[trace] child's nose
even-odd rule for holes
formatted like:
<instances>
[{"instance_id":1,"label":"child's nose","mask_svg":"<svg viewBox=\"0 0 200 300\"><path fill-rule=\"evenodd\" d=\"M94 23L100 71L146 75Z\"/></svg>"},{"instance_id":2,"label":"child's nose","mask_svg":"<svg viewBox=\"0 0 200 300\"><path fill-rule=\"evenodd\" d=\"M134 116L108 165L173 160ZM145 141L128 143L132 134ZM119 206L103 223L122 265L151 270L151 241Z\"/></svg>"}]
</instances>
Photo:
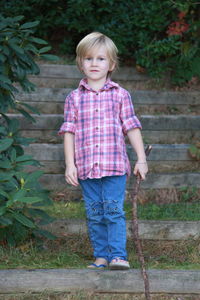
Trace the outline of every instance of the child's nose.
<instances>
[{"instance_id":1,"label":"child's nose","mask_svg":"<svg viewBox=\"0 0 200 300\"><path fill-rule=\"evenodd\" d=\"M96 65L97 63L97 59L93 58L95 59L92 59L92 65Z\"/></svg>"}]
</instances>

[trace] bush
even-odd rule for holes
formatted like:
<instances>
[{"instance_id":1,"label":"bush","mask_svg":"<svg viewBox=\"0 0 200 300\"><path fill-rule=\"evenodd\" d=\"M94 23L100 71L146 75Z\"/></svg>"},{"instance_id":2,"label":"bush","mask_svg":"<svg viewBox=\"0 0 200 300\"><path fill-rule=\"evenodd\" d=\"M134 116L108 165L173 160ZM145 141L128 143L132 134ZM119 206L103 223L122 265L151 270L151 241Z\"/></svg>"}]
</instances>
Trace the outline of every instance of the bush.
<instances>
[{"instance_id":1,"label":"bush","mask_svg":"<svg viewBox=\"0 0 200 300\"><path fill-rule=\"evenodd\" d=\"M37 38L33 35L35 27L38 25L38 21L26 23L21 22L23 17L19 16L14 18L5 18L0 15L0 112L1 116L0 121L0 242L14 245L31 236L43 236L53 238L51 234L46 231L40 230L38 226L41 223L48 223L52 221L42 208L52 203L49 197L49 192L43 189L38 181L42 174L40 170L30 173L23 169L28 165L39 166L39 163L30 156L25 154L23 146L28 145L31 139L21 137L20 132L20 126L19 122L16 118L12 118L8 115L9 109L19 112L32 121L34 120L27 110L38 113L35 109L28 105L15 100L15 95L18 91L16 84L20 85L23 90L28 91L32 90L34 86L27 78L27 74L36 74L40 71L33 58L34 56L53 59L54 57L45 53L50 49L45 41Z\"/></svg>"},{"instance_id":2,"label":"bush","mask_svg":"<svg viewBox=\"0 0 200 300\"><path fill-rule=\"evenodd\" d=\"M136 65L145 68L150 75L158 78L167 72L171 75L172 81L177 84L181 84L189 80L194 76L200 76L200 20L199 22L200 10L198 1L194 0L189 0L185 1L179 0L151 0L147 1L143 0L127 1L115 0L51 0L47 1L31 0L27 2L21 1L21 6L17 0L9 0L2 3L4 13L8 16L13 16L13 12L25 15L26 20L40 20L40 25L37 32L38 36L42 37L59 46L58 51L67 54L71 54L75 52L75 47L80 39L89 32L97 30L106 34L112 38L118 46L121 59L126 62L134 61Z\"/></svg>"}]
</instances>

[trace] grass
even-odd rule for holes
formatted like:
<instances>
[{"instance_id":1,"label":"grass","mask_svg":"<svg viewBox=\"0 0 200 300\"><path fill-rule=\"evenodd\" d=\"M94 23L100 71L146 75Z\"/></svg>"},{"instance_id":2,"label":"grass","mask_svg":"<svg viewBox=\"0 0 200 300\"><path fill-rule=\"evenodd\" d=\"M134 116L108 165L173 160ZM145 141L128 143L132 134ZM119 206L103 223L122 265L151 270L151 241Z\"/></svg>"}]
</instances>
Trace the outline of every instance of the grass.
<instances>
[{"instance_id":1,"label":"grass","mask_svg":"<svg viewBox=\"0 0 200 300\"><path fill-rule=\"evenodd\" d=\"M78 234L65 234L64 238L58 238L53 241L44 240L43 244L36 244L36 242L29 242L22 244L15 248L0 246L0 269L8 269L13 268L24 269L53 268L85 268L93 260L92 249L88 238L86 235ZM195 240L191 239L186 241L143 241L143 251L148 268L161 269L200 269L200 256L199 252L200 248L200 240ZM134 244L132 239L129 239L127 243L127 249L129 256L129 260L132 268L140 268Z\"/></svg>"},{"instance_id":2,"label":"grass","mask_svg":"<svg viewBox=\"0 0 200 300\"><path fill-rule=\"evenodd\" d=\"M176 203L164 204L160 205L153 203L147 203L143 205L139 204L138 207L138 218L145 220L168 220L191 221L200 221L200 205L198 202L194 203L179 202L181 203ZM78 219L85 219L85 210L83 201L76 201L66 202L58 201L53 203L55 204L51 207L46 208L47 212L57 218ZM125 208L127 220L132 218L132 204L128 202L129 203L125 203Z\"/></svg>"},{"instance_id":3,"label":"grass","mask_svg":"<svg viewBox=\"0 0 200 300\"><path fill-rule=\"evenodd\" d=\"M144 295L119 294L105 294L95 293L94 291L86 292L82 291L78 291L78 292L65 293L61 292L47 293L48 292L34 294L30 293L23 294L19 295L10 295L0 296L0 300L56 300L145 300L145 299ZM191 296L185 295L164 295L158 294L160 295L152 295L152 300L199 300L199 296L197 295L189 295Z\"/></svg>"},{"instance_id":4,"label":"grass","mask_svg":"<svg viewBox=\"0 0 200 300\"><path fill-rule=\"evenodd\" d=\"M86 292L82 291L78 291L78 292L65 293L61 292L47 293L48 292L34 294L32 293L27 293L19 295L8 295L0 296L0 300L56 300L145 300L145 299L144 295L118 294L105 294L95 293L94 291ZM160 295L152 295L152 300L199 300L199 296L197 295L193 295L187 296L189 295L164 295L158 294Z\"/></svg>"}]
</instances>

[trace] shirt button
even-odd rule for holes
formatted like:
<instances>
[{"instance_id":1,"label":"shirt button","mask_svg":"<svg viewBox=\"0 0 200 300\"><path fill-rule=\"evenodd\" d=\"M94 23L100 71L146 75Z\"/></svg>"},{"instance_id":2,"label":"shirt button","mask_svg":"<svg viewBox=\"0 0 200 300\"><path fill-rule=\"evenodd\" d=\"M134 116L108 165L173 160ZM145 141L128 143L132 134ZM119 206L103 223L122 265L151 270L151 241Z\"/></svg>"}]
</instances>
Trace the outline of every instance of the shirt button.
<instances>
[{"instance_id":1,"label":"shirt button","mask_svg":"<svg viewBox=\"0 0 200 300\"><path fill-rule=\"evenodd\" d=\"M97 112L98 112L98 109L94 110Z\"/></svg>"},{"instance_id":2,"label":"shirt button","mask_svg":"<svg viewBox=\"0 0 200 300\"><path fill-rule=\"evenodd\" d=\"M96 147L97 148L100 146L97 144Z\"/></svg>"},{"instance_id":3,"label":"shirt button","mask_svg":"<svg viewBox=\"0 0 200 300\"><path fill-rule=\"evenodd\" d=\"M96 161L95 166L98 166L98 163Z\"/></svg>"},{"instance_id":4,"label":"shirt button","mask_svg":"<svg viewBox=\"0 0 200 300\"><path fill-rule=\"evenodd\" d=\"M98 95L98 93L95 94Z\"/></svg>"},{"instance_id":5,"label":"shirt button","mask_svg":"<svg viewBox=\"0 0 200 300\"><path fill-rule=\"evenodd\" d=\"M100 127L96 127L96 130L100 129L98 128Z\"/></svg>"}]
</instances>

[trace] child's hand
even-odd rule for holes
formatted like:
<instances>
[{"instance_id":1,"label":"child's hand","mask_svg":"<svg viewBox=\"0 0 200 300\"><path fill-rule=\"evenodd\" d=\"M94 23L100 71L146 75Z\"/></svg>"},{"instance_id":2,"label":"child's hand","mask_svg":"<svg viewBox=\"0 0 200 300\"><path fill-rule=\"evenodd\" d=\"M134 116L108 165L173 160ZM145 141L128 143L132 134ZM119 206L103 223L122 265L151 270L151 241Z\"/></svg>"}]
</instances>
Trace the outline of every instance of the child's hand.
<instances>
[{"instance_id":1,"label":"child's hand","mask_svg":"<svg viewBox=\"0 0 200 300\"><path fill-rule=\"evenodd\" d=\"M148 172L148 166L146 162L143 162L137 161L134 168L134 175L138 175L138 174L140 175L142 180L145 180L147 172Z\"/></svg>"},{"instance_id":2,"label":"child's hand","mask_svg":"<svg viewBox=\"0 0 200 300\"><path fill-rule=\"evenodd\" d=\"M78 180L77 173L77 169L75 165L73 164L74 165L69 165L66 167L65 174L65 178L67 182L68 183L74 186L78 186L79 185Z\"/></svg>"}]
</instances>

